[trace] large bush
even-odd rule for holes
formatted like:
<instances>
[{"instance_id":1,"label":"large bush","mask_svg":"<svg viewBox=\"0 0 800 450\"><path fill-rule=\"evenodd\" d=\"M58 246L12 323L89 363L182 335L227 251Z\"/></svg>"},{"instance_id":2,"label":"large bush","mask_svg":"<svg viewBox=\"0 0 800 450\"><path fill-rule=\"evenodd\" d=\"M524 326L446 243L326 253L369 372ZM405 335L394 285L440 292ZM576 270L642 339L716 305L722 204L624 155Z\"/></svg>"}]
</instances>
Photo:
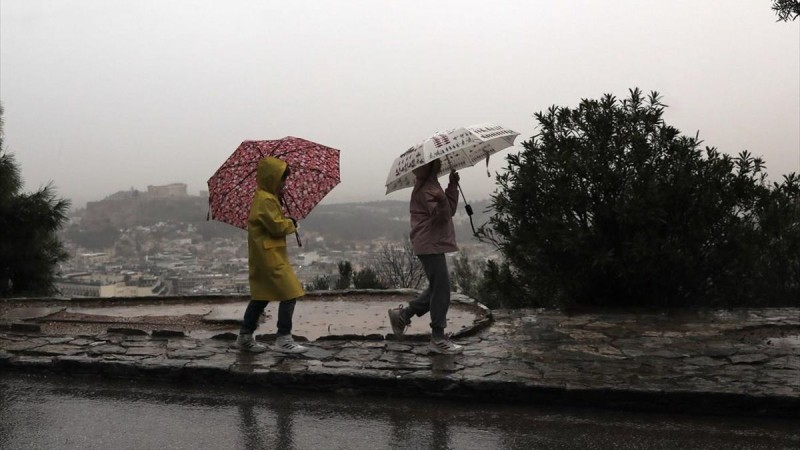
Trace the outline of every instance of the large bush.
<instances>
[{"instance_id":1,"label":"large bush","mask_svg":"<svg viewBox=\"0 0 800 450\"><path fill-rule=\"evenodd\" d=\"M502 283L524 293L525 304L552 306L601 306L762 305L798 304L800 279L800 181L795 173L785 176L780 184L768 185L763 161L743 151L735 158L708 147L701 150L698 138L683 135L663 121L664 106L655 92L646 99L637 88L623 101L608 94L599 100L583 100L577 108L553 107L534 116L539 123L539 133L524 143L522 152L508 156L508 171L498 176L499 188L492 200L495 214L480 232L482 239L495 243L505 256L514 279Z\"/></svg>"},{"instance_id":2,"label":"large bush","mask_svg":"<svg viewBox=\"0 0 800 450\"><path fill-rule=\"evenodd\" d=\"M56 234L65 220L69 204L67 200L57 198L53 187L48 185L33 193L22 193L22 180L18 166L12 154L3 151L3 133L2 108L0 104L0 297L46 295L53 292L53 282L58 263L66 260L68 256Z\"/></svg>"}]
</instances>

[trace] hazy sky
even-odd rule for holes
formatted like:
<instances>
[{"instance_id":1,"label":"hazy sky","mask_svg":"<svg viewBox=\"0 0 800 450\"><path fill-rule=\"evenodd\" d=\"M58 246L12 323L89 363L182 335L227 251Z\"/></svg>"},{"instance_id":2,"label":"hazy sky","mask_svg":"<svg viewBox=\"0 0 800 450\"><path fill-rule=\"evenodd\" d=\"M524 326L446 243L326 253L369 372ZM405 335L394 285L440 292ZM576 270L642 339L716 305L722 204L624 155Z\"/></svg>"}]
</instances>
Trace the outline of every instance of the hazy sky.
<instances>
[{"instance_id":1,"label":"hazy sky","mask_svg":"<svg viewBox=\"0 0 800 450\"><path fill-rule=\"evenodd\" d=\"M768 0L403 1L351 1L1 0L0 5L0 97L5 109L5 146L19 161L28 191L53 181L60 195L74 200L77 207L120 190L184 181L192 194L207 189L206 181L242 140L298 136L341 149L342 181L325 202L407 199L408 189L384 197L384 183L393 158L438 130L491 121L521 132L517 145L535 133L534 113L553 105L576 106L582 98L598 98L606 92L625 97L630 87L659 91L668 105L665 120L687 134L699 133L704 142L732 155L746 149L765 158L772 180L800 168L800 21L778 23ZM462 185L470 199L486 198L496 187L483 166L462 170ZM501 171L506 161L498 154L489 167Z\"/></svg>"}]
</instances>

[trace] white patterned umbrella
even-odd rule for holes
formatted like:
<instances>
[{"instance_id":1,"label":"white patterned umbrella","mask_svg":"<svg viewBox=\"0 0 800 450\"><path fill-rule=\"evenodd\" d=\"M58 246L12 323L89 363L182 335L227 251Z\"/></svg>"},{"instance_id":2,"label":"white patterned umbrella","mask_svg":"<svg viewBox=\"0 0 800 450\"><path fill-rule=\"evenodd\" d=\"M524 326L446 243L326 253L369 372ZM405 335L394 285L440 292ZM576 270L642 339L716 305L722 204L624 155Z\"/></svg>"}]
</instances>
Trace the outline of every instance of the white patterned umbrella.
<instances>
[{"instance_id":1,"label":"white patterned umbrella","mask_svg":"<svg viewBox=\"0 0 800 450\"><path fill-rule=\"evenodd\" d=\"M412 147L398 157L393 163L386 181L386 194L413 186L415 182L415 177L411 171L439 158L442 162L439 176L448 173L452 170L458 170L472 166L481 161L486 161L488 166L488 160L491 155L512 146L519 133L498 125L487 123L450 130L437 134Z\"/></svg>"}]
</instances>

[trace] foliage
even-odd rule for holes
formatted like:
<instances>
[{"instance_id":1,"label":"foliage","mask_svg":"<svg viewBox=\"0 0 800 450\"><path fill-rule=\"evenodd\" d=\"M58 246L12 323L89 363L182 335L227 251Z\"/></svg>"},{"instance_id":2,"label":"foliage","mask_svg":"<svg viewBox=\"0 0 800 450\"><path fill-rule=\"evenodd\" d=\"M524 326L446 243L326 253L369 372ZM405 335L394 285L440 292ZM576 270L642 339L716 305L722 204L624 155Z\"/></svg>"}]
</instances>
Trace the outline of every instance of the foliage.
<instances>
[{"instance_id":1,"label":"foliage","mask_svg":"<svg viewBox=\"0 0 800 450\"><path fill-rule=\"evenodd\" d=\"M478 299L479 292L479 286L481 281L480 272L472 263L467 252L463 251L453 260L453 268L450 275L451 284L454 290L470 297L474 299Z\"/></svg>"},{"instance_id":2,"label":"foliage","mask_svg":"<svg viewBox=\"0 0 800 450\"><path fill-rule=\"evenodd\" d=\"M368 267L360 271L356 271L353 275L353 286L357 289L384 289L386 288L379 278L377 273L372 269Z\"/></svg>"},{"instance_id":3,"label":"foliage","mask_svg":"<svg viewBox=\"0 0 800 450\"><path fill-rule=\"evenodd\" d=\"M305 290L310 291L317 291L330 290L332 282L331 276L327 275L319 275L313 279L311 283L305 286Z\"/></svg>"},{"instance_id":4,"label":"foliage","mask_svg":"<svg viewBox=\"0 0 800 450\"><path fill-rule=\"evenodd\" d=\"M528 306L541 306L538 302L532 301L526 297L523 289L508 262L504 262L500 264L493 260L488 260L484 268L483 275L480 280L476 299L485 305L490 308L518 308Z\"/></svg>"},{"instance_id":5,"label":"foliage","mask_svg":"<svg viewBox=\"0 0 800 450\"><path fill-rule=\"evenodd\" d=\"M461 253L454 261L451 281L455 290L476 300L490 308L513 308L532 305L526 305L523 300L524 298L508 263L497 264L493 259L477 265L472 263L466 253Z\"/></svg>"},{"instance_id":6,"label":"foliage","mask_svg":"<svg viewBox=\"0 0 800 450\"><path fill-rule=\"evenodd\" d=\"M338 264L338 270L339 276L335 283L335 290L341 290L348 289L351 283L353 275L353 271L351 263L348 261L340 261Z\"/></svg>"},{"instance_id":7,"label":"foliage","mask_svg":"<svg viewBox=\"0 0 800 450\"><path fill-rule=\"evenodd\" d=\"M376 268L378 276L384 286L391 288L407 288L418 289L426 278L421 264L414 253L409 239L405 238L402 245L398 245L391 243L383 245L376 262Z\"/></svg>"},{"instance_id":8,"label":"foliage","mask_svg":"<svg viewBox=\"0 0 800 450\"><path fill-rule=\"evenodd\" d=\"M2 105L0 105L0 231L0 296L47 295L54 291L53 281L59 262L65 261L68 256L56 234L65 220L69 204L67 200L57 198L53 186L49 184L35 192L27 194L20 192L22 187L22 178L14 156L3 149L3 136Z\"/></svg>"},{"instance_id":9,"label":"foliage","mask_svg":"<svg viewBox=\"0 0 800 450\"><path fill-rule=\"evenodd\" d=\"M509 263L508 272L492 267L489 274L500 282L499 287L513 286L524 298L525 304L561 306L584 305L755 305L797 303L800 251L798 177L792 173L782 183L768 186L763 161L744 151L734 158L707 147L702 151L697 137L687 137L662 121L664 109L657 92L645 99L637 88L622 102L609 94L598 100L583 100L577 108L555 107L535 115L541 132L524 143L524 151L508 156L508 171L498 176L499 188L492 199L495 215L479 232L482 240L495 243Z\"/></svg>"},{"instance_id":10,"label":"foliage","mask_svg":"<svg viewBox=\"0 0 800 450\"><path fill-rule=\"evenodd\" d=\"M386 289L385 285L378 275L376 271L369 267L359 271L353 271L352 264L348 261L340 261L337 266L339 274L335 281L329 276L319 276L311 283L316 287L313 289L309 288L309 290L325 290L330 289L331 284L335 290L342 290L350 288L352 283L353 288L358 289Z\"/></svg>"},{"instance_id":11,"label":"foliage","mask_svg":"<svg viewBox=\"0 0 800 450\"><path fill-rule=\"evenodd\" d=\"M782 304L787 299L794 299L794 305L800 303L800 243L800 176L794 173L783 176L783 181L772 185L755 206L755 218L758 228L756 245L750 245L753 259L754 273L751 281L756 281L750 288L754 295L760 295L768 304Z\"/></svg>"},{"instance_id":12,"label":"foliage","mask_svg":"<svg viewBox=\"0 0 800 450\"><path fill-rule=\"evenodd\" d=\"M800 1L796 0L772 0L772 9L777 15L779 21L793 21L799 17L800 17Z\"/></svg>"}]
</instances>

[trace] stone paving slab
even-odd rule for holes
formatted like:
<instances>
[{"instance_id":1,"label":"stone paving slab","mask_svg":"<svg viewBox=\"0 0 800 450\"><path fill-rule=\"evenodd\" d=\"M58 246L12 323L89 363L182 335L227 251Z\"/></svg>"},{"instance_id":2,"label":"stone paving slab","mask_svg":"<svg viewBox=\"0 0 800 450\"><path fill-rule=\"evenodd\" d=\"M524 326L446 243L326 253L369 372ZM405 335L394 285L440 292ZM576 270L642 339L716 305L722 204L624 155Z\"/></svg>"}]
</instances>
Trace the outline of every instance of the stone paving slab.
<instances>
[{"instance_id":1,"label":"stone paving slab","mask_svg":"<svg viewBox=\"0 0 800 450\"><path fill-rule=\"evenodd\" d=\"M205 383L244 383L262 386L401 396L434 396L515 403L576 405L668 412L800 417L800 309L753 310L615 314L605 313L568 315L546 310L495 311L493 324L474 335L457 339L466 348L463 356L428 355L426 340L395 341L391 339L321 339L307 344L312 348L306 355L284 355L271 350L261 354L243 354L232 348L231 334L225 339L200 339L177 335L103 333L80 336L55 336L7 330L0 332L0 366L4 370L39 371L154 380L176 380Z\"/></svg>"}]
</instances>

